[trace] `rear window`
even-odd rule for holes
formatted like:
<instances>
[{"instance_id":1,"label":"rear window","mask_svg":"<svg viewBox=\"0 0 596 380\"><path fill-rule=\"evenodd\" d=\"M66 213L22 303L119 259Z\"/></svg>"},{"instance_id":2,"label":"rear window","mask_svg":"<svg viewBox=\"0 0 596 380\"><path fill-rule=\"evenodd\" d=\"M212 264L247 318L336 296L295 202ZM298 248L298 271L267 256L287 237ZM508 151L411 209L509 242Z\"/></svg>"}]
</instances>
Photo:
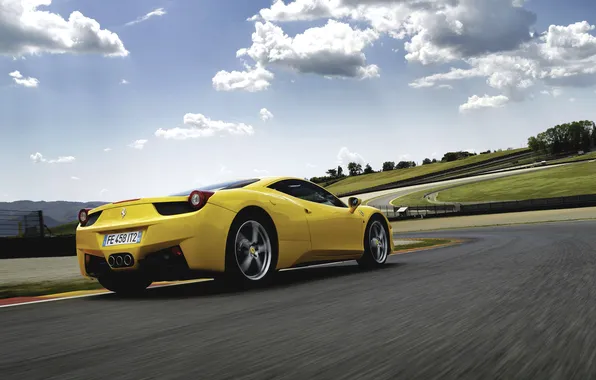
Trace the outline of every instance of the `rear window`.
<instances>
[{"instance_id":1,"label":"rear window","mask_svg":"<svg viewBox=\"0 0 596 380\"><path fill-rule=\"evenodd\" d=\"M241 188L251 184L259 181L261 179L255 178L250 179L246 179L225 182L199 187L194 189L172 195L175 196L182 196L190 194L190 192L194 190L213 191L223 190L230 189Z\"/></svg>"}]
</instances>

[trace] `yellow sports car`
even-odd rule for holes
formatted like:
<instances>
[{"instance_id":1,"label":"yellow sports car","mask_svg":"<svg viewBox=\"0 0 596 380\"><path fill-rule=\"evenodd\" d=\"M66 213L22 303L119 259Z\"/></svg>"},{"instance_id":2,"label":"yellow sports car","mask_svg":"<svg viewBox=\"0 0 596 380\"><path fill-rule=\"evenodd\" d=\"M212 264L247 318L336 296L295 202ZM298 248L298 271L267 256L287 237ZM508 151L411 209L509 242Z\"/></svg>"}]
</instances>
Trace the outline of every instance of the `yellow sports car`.
<instances>
[{"instance_id":1,"label":"yellow sports car","mask_svg":"<svg viewBox=\"0 0 596 380\"><path fill-rule=\"evenodd\" d=\"M392 228L386 217L377 208L361 205L360 198L349 198L348 205L318 185L302 179L290 177L273 177L249 179L219 184L171 196L127 200L103 205L94 209L84 209L79 212L79 225L76 232L76 248L81 274L95 278L106 288L120 294L132 294L142 292L154 281L172 281L205 277L219 278L245 285L267 281L278 270L327 262L357 260L361 266L369 268L383 265L393 250Z\"/></svg>"}]
</instances>

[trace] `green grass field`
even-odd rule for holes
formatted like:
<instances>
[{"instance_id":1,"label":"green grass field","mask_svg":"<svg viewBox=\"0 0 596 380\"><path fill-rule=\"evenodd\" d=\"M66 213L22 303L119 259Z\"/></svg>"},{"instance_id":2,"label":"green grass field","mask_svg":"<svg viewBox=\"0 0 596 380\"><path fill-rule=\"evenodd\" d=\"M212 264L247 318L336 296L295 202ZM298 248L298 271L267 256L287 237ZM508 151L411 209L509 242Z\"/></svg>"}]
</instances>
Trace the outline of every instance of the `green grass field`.
<instances>
[{"instance_id":1,"label":"green grass field","mask_svg":"<svg viewBox=\"0 0 596 380\"><path fill-rule=\"evenodd\" d=\"M474 202L497 201L520 200L589 194L596 194L596 163L586 162L527 173L501 178L468 184L441 191L441 188L420 191L395 199L392 204L402 206L420 206L433 204L423 198L424 194L434 191L440 191L437 197L437 201L446 202Z\"/></svg>"},{"instance_id":2,"label":"green grass field","mask_svg":"<svg viewBox=\"0 0 596 380\"><path fill-rule=\"evenodd\" d=\"M376 186L413 178L444 170L453 169L466 165L477 164L490 159L500 157L514 153L529 150L524 148L479 155L460 160L445 163L441 162L427 165L423 165L412 168L404 169L400 169L384 172L374 173L352 177L348 177L325 188L335 194L340 194L348 192L360 190Z\"/></svg>"}]
</instances>

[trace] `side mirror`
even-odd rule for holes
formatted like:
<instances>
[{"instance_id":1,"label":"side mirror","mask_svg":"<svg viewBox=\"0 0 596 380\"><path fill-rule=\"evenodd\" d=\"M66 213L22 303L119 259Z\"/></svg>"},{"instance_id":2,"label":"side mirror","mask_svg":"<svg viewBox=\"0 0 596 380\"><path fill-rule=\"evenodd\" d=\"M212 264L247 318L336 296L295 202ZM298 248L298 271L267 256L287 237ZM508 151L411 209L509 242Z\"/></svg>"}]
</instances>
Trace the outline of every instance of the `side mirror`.
<instances>
[{"instance_id":1,"label":"side mirror","mask_svg":"<svg viewBox=\"0 0 596 380\"><path fill-rule=\"evenodd\" d=\"M350 213L354 213L357 208L362 202L362 200L356 197L350 197L348 200L348 204Z\"/></svg>"}]
</instances>

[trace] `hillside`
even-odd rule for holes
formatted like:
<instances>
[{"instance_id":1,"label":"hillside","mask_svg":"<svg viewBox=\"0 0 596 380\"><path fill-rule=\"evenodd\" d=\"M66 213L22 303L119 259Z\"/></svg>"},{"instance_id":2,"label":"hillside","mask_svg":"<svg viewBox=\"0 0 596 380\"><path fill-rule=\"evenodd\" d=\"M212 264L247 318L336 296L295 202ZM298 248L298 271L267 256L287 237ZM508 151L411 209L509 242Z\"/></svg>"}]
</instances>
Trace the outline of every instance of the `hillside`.
<instances>
[{"instance_id":1,"label":"hillside","mask_svg":"<svg viewBox=\"0 0 596 380\"><path fill-rule=\"evenodd\" d=\"M337 195L367 189L372 187L410 179L435 173L439 173L445 170L451 170L465 167L469 165L480 165L484 162L491 160L495 161L503 156L503 161L508 160L506 156L530 152L527 148L506 150L487 154L478 155L450 162L440 162L403 169L397 169L386 171L347 177L326 187L327 190Z\"/></svg>"},{"instance_id":2,"label":"hillside","mask_svg":"<svg viewBox=\"0 0 596 380\"><path fill-rule=\"evenodd\" d=\"M22 200L24 201L6 202L0 202L0 210L33 211L41 210L43 212L45 224L50 228L59 225L75 221L77 220L77 215L80 209L85 208L93 208L106 203L104 202L80 202L58 201L47 202L45 201L32 201Z\"/></svg>"}]
</instances>

